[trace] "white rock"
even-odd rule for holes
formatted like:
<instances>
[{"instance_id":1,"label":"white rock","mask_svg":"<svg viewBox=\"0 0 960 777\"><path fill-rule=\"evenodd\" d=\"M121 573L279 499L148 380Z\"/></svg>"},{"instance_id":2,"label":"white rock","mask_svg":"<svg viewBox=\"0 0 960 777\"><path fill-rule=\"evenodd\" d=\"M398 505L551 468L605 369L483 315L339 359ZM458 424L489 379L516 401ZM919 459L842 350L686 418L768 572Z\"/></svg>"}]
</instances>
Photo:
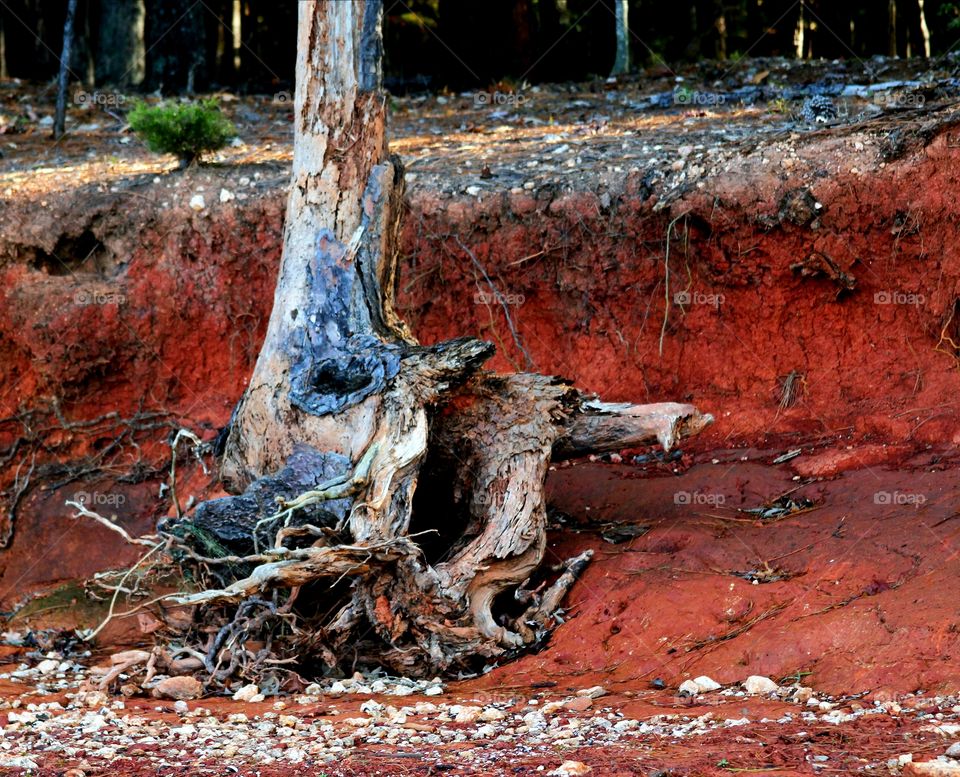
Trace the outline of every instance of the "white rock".
<instances>
[{"instance_id":1,"label":"white rock","mask_svg":"<svg viewBox=\"0 0 960 777\"><path fill-rule=\"evenodd\" d=\"M473 196L478 196L481 192L481 188L477 186L474 185L466 187L465 191L468 195Z\"/></svg>"},{"instance_id":2,"label":"white rock","mask_svg":"<svg viewBox=\"0 0 960 777\"><path fill-rule=\"evenodd\" d=\"M372 700L367 700L360 705L360 711L363 712L372 717L380 717L383 713L385 708L384 705Z\"/></svg>"},{"instance_id":3,"label":"white rock","mask_svg":"<svg viewBox=\"0 0 960 777\"><path fill-rule=\"evenodd\" d=\"M54 659L46 659L37 664L36 669L39 673L44 675L53 673L53 672L57 671L60 662Z\"/></svg>"},{"instance_id":4,"label":"white rock","mask_svg":"<svg viewBox=\"0 0 960 777\"><path fill-rule=\"evenodd\" d=\"M719 690L722 686L711 678L707 676L699 676L693 680L700 690L701 693L706 693Z\"/></svg>"},{"instance_id":5,"label":"white rock","mask_svg":"<svg viewBox=\"0 0 960 777\"><path fill-rule=\"evenodd\" d=\"M748 677L742 684L744 690L749 694L766 695L774 693L778 691L779 687L774 681L767 677L763 676L754 675Z\"/></svg>"},{"instance_id":6,"label":"white rock","mask_svg":"<svg viewBox=\"0 0 960 777\"><path fill-rule=\"evenodd\" d=\"M955 743L949 747L945 754L947 756L956 759L960 759L960 742Z\"/></svg>"},{"instance_id":7,"label":"white rock","mask_svg":"<svg viewBox=\"0 0 960 777\"><path fill-rule=\"evenodd\" d=\"M260 693L260 688L255 684L249 684L242 687L233 694L232 700L244 702L252 702Z\"/></svg>"},{"instance_id":8,"label":"white rock","mask_svg":"<svg viewBox=\"0 0 960 777\"><path fill-rule=\"evenodd\" d=\"M231 201L235 199L235 194L231 191L225 188L221 188L219 195L219 201L222 203L226 203Z\"/></svg>"},{"instance_id":9,"label":"white rock","mask_svg":"<svg viewBox=\"0 0 960 777\"><path fill-rule=\"evenodd\" d=\"M194 210L198 212L204 210L206 206L204 198L201 194L195 194L189 202L189 206Z\"/></svg>"},{"instance_id":10,"label":"white rock","mask_svg":"<svg viewBox=\"0 0 960 777\"><path fill-rule=\"evenodd\" d=\"M23 756L15 756L0 759L0 768L34 770L38 769L38 764L30 758Z\"/></svg>"},{"instance_id":11,"label":"white rock","mask_svg":"<svg viewBox=\"0 0 960 777\"><path fill-rule=\"evenodd\" d=\"M692 680L687 680L679 685L678 691L680 695L684 695L691 696L700 694L700 689L697 683Z\"/></svg>"},{"instance_id":12,"label":"white rock","mask_svg":"<svg viewBox=\"0 0 960 777\"><path fill-rule=\"evenodd\" d=\"M575 694L580 697L587 697L592 699L601 697L607 694L607 691L601 686L594 686L589 688L578 690Z\"/></svg>"},{"instance_id":13,"label":"white rock","mask_svg":"<svg viewBox=\"0 0 960 777\"><path fill-rule=\"evenodd\" d=\"M348 692L347 688L341 681L335 681L330 687L328 692L332 694L343 694ZM306 689L306 692L315 695L311 690L314 686L312 685ZM319 685L315 687L319 689Z\"/></svg>"},{"instance_id":14,"label":"white rock","mask_svg":"<svg viewBox=\"0 0 960 777\"><path fill-rule=\"evenodd\" d=\"M592 772L592 768L583 762L575 761L565 761L556 769L548 773L560 777L574 777L580 775L585 775Z\"/></svg>"},{"instance_id":15,"label":"white rock","mask_svg":"<svg viewBox=\"0 0 960 777\"><path fill-rule=\"evenodd\" d=\"M491 707L485 709L480 713L479 718L480 721L487 722L502 720L506 718L506 713L496 708Z\"/></svg>"},{"instance_id":16,"label":"white rock","mask_svg":"<svg viewBox=\"0 0 960 777\"><path fill-rule=\"evenodd\" d=\"M443 694L443 688L439 686L430 686L423 691L424 695L429 696L437 696Z\"/></svg>"},{"instance_id":17,"label":"white rock","mask_svg":"<svg viewBox=\"0 0 960 777\"><path fill-rule=\"evenodd\" d=\"M476 739L483 739L490 738L496 735L497 731L496 727L490 724L485 724L485 725L478 727L474 733L473 737Z\"/></svg>"},{"instance_id":18,"label":"white rock","mask_svg":"<svg viewBox=\"0 0 960 777\"><path fill-rule=\"evenodd\" d=\"M936 761L916 762L912 762L908 767L904 769L904 775L912 775L915 777L960 777L960 763L950 760L934 760Z\"/></svg>"}]
</instances>

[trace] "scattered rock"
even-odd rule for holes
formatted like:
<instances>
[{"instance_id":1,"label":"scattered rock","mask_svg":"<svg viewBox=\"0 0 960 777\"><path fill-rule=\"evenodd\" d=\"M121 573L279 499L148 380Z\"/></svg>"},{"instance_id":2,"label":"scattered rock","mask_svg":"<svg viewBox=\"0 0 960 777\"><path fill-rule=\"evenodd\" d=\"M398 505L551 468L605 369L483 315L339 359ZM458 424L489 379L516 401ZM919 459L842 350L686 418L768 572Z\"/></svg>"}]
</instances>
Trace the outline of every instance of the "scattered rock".
<instances>
[{"instance_id":1,"label":"scattered rock","mask_svg":"<svg viewBox=\"0 0 960 777\"><path fill-rule=\"evenodd\" d=\"M232 697L234 701L248 702L252 702L256 700L259 695L261 701L264 697L260 694L260 690L258 686L254 684L249 684L242 687L234 693Z\"/></svg>"},{"instance_id":2,"label":"scattered rock","mask_svg":"<svg viewBox=\"0 0 960 777\"><path fill-rule=\"evenodd\" d=\"M579 697L584 697L592 699L598 698L607 695L607 691L601 686L595 686L588 688L579 690L575 693Z\"/></svg>"},{"instance_id":3,"label":"scattered rock","mask_svg":"<svg viewBox=\"0 0 960 777\"><path fill-rule=\"evenodd\" d=\"M945 755L951 758L960 759L960 741L950 746L946 752Z\"/></svg>"},{"instance_id":4,"label":"scattered rock","mask_svg":"<svg viewBox=\"0 0 960 777\"><path fill-rule=\"evenodd\" d=\"M0 758L0 768L19 769L34 770L38 769L38 764L28 757L22 756L14 756L10 757L4 757Z\"/></svg>"},{"instance_id":5,"label":"scattered rock","mask_svg":"<svg viewBox=\"0 0 960 777\"><path fill-rule=\"evenodd\" d=\"M197 194L190 199L189 204L190 208L197 212L204 210L206 206L205 201L203 195Z\"/></svg>"},{"instance_id":6,"label":"scattered rock","mask_svg":"<svg viewBox=\"0 0 960 777\"><path fill-rule=\"evenodd\" d=\"M566 701L563 705L567 710L582 712L588 709L592 706L593 702L592 698L585 696L580 696L580 697Z\"/></svg>"},{"instance_id":7,"label":"scattered rock","mask_svg":"<svg viewBox=\"0 0 960 777\"><path fill-rule=\"evenodd\" d=\"M177 700L187 700L199 698L203 691L203 685L196 679L189 676L180 676L161 679L152 689L153 696L157 698L167 698Z\"/></svg>"},{"instance_id":8,"label":"scattered rock","mask_svg":"<svg viewBox=\"0 0 960 777\"><path fill-rule=\"evenodd\" d=\"M219 201L222 203L226 203L236 199L235 194L231 191L225 188L221 188L219 195Z\"/></svg>"},{"instance_id":9,"label":"scattered rock","mask_svg":"<svg viewBox=\"0 0 960 777\"><path fill-rule=\"evenodd\" d=\"M760 695L766 695L776 693L779 688L778 684L769 678L764 676L753 675L748 677L742 684L744 691L749 694Z\"/></svg>"},{"instance_id":10,"label":"scattered rock","mask_svg":"<svg viewBox=\"0 0 960 777\"><path fill-rule=\"evenodd\" d=\"M960 763L950 760L934 760L936 761L918 762L907 763L904 767L903 772L904 777L960 777Z\"/></svg>"},{"instance_id":11,"label":"scattered rock","mask_svg":"<svg viewBox=\"0 0 960 777\"><path fill-rule=\"evenodd\" d=\"M36 671L42 675L50 674L58 670L60 662L54 659L45 659L36 665Z\"/></svg>"},{"instance_id":12,"label":"scattered rock","mask_svg":"<svg viewBox=\"0 0 960 777\"><path fill-rule=\"evenodd\" d=\"M559 777L573 777L577 775L584 775L592 772L592 767L582 762L572 760L563 762L558 768L548 773L551 775L556 775Z\"/></svg>"}]
</instances>

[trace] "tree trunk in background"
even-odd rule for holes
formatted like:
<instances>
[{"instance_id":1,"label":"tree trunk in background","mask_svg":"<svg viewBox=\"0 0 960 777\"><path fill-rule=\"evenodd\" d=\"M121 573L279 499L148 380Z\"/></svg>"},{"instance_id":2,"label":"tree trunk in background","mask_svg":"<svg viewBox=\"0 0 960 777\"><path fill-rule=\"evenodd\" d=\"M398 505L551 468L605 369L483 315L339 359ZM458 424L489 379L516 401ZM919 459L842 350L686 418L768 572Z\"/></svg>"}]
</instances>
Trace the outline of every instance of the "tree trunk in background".
<instances>
[{"instance_id":1,"label":"tree trunk in background","mask_svg":"<svg viewBox=\"0 0 960 777\"><path fill-rule=\"evenodd\" d=\"M99 36L96 54L96 80L98 85L108 85L119 88L139 85L145 78L145 50L144 35L146 10L143 0L100 0Z\"/></svg>"},{"instance_id":2,"label":"tree trunk in background","mask_svg":"<svg viewBox=\"0 0 960 777\"><path fill-rule=\"evenodd\" d=\"M924 4L924 0L918 0L919 21L923 44L925 58L929 59L931 56L931 40L930 31L927 23Z\"/></svg>"},{"instance_id":3,"label":"tree trunk in background","mask_svg":"<svg viewBox=\"0 0 960 777\"><path fill-rule=\"evenodd\" d=\"M207 13L204 5L194 0L152 0L147 6L147 11L144 34L146 46L146 85L152 89L159 89L168 94L184 91L188 92L203 89L207 81L205 50L205 31L203 14Z\"/></svg>"},{"instance_id":4,"label":"tree trunk in background","mask_svg":"<svg viewBox=\"0 0 960 777\"><path fill-rule=\"evenodd\" d=\"M725 60L728 55L728 35L727 20L725 12L723 0L718 0L715 4L714 27L716 36L715 57L721 60Z\"/></svg>"},{"instance_id":5,"label":"tree trunk in background","mask_svg":"<svg viewBox=\"0 0 960 777\"><path fill-rule=\"evenodd\" d=\"M801 60L804 56L805 30L806 25L805 14L805 7L803 1L801 0L799 7L799 14L793 37L795 57Z\"/></svg>"},{"instance_id":6,"label":"tree trunk in background","mask_svg":"<svg viewBox=\"0 0 960 777\"><path fill-rule=\"evenodd\" d=\"M897 38L897 11L896 0L888 0L888 55L892 57L897 56L898 49Z\"/></svg>"},{"instance_id":7,"label":"tree trunk in background","mask_svg":"<svg viewBox=\"0 0 960 777\"><path fill-rule=\"evenodd\" d=\"M58 87L53 134L54 138L58 139L63 136L65 128L66 98L69 86L69 80L71 51L74 32L74 21L76 13L77 0L68 0L64 26L63 41L58 80Z\"/></svg>"},{"instance_id":8,"label":"tree trunk in background","mask_svg":"<svg viewBox=\"0 0 960 777\"><path fill-rule=\"evenodd\" d=\"M229 489L246 493L201 504L190 519L195 528L223 540L282 551L240 581L180 598L184 604L239 603L268 589L296 587L313 620L300 628L295 657L319 656L329 665L358 661L420 676L451 669L476 670L479 662L534 644L550 629L563 595L591 556L589 551L564 563L565 571L550 585L527 590L524 585L545 559L547 522L544 484L550 460L659 442L667 449L712 421L691 406L669 403L640 406L598 403L559 379L537 375L494 375L480 371L494 346L469 337L420 347L392 308L403 188L401 163L387 156L385 95L381 89L381 0L299 3L293 180L287 206L282 260L269 326L250 384L233 417L220 471ZM446 540L441 552L427 556L417 530ZM350 585L308 588L315 581L344 578ZM331 511L302 514L320 505Z\"/></svg>"},{"instance_id":9,"label":"tree trunk in background","mask_svg":"<svg viewBox=\"0 0 960 777\"><path fill-rule=\"evenodd\" d=\"M630 73L630 37L628 13L629 9L629 0L615 0L615 9L616 25L615 29L616 41L616 55L611 75L615 76Z\"/></svg>"}]
</instances>

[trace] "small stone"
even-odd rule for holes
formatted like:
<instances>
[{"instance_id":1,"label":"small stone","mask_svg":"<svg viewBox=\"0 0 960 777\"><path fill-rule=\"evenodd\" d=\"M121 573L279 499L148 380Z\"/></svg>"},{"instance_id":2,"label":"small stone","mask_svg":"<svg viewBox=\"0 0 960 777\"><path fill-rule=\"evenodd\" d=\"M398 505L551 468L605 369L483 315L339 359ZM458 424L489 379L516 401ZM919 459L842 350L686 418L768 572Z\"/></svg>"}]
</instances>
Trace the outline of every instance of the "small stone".
<instances>
[{"instance_id":1,"label":"small stone","mask_svg":"<svg viewBox=\"0 0 960 777\"><path fill-rule=\"evenodd\" d=\"M589 697L577 697L579 698L571 699L563 704L564 708L572 711L581 712L585 711L591 707L594 701Z\"/></svg>"},{"instance_id":2,"label":"small stone","mask_svg":"<svg viewBox=\"0 0 960 777\"><path fill-rule=\"evenodd\" d=\"M497 731L496 727L490 724L486 724L476 729L473 735L475 739L483 739L490 738L496 735Z\"/></svg>"},{"instance_id":3,"label":"small stone","mask_svg":"<svg viewBox=\"0 0 960 777\"><path fill-rule=\"evenodd\" d=\"M219 195L219 201L222 203L226 203L231 201L235 199L235 194L231 191L225 188L221 188Z\"/></svg>"},{"instance_id":4,"label":"small stone","mask_svg":"<svg viewBox=\"0 0 960 777\"><path fill-rule=\"evenodd\" d=\"M563 762L558 768L548 773L560 777L575 777L579 775L585 775L591 772L593 768L582 762L572 760Z\"/></svg>"},{"instance_id":5,"label":"small stone","mask_svg":"<svg viewBox=\"0 0 960 777\"><path fill-rule=\"evenodd\" d=\"M753 675L748 677L742 684L743 688L748 694L765 695L776 693L779 688L778 684L769 678L764 676Z\"/></svg>"},{"instance_id":6,"label":"small stone","mask_svg":"<svg viewBox=\"0 0 960 777\"><path fill-rule=\"evenodd\" d=\"M40 674L46 675L57 671L59 665L59 661L54 659L46 659L37 664L36 669Z\"/></svg>"},{"instance_id":7,"label":"small stone","mask_svg":"<svg viewBox=\"0 0 960 777\"><path fill-rule=\"evenodd\" d=\"M467 195L474 196L479 196L482 191L480 187L473 185L466 187L465 191Z\"/></svg>"},{"instance_id":8,"label":"small stone","mask_svg":"<svg viewBox=\"0 0 960 777\"><path fill-rule=\"evenodd\" d=\"M905 763L902 774L906 777L960 777L960 763L948 760L934 760L936 761L917 762Z\"/></svg>"},{"instance_id":9,"label":"small stone","mask_svg":"<svg viewBox=\"0 0 960 777\"><path fill-rule=\"evenodd\" d=\"M38 769L38 764L30 758L23 756L16 756L12 757L0 758L0 768L34 770Z\"/></svg>"},{"instance_id":10,"label":"small stone","mask_svg":"<svg viewBox=\"0 0 960 777\"><path fill-rule=\"evenodd\" d=\"M423 693L427 696L437 696L443 694L443 688L439 686L429 686Z\"/></svg>"},{"instance_id":11,"label":"small stone","mask_svg":"<svg viewBox=\"0 0 960 777\"><path fill-rule=\"evenodd\" d=\"M707 676L699 676L692 681L698 688L700 693L706 693L719 690L722 686L711 678Z\"/></svg>"},{"instance_id":12,"label":"small stone","mask_svg":"<svg viewBox=\"0 0 960 777\"><path fill-rule=\"evenodd\" d=\"M793 697L796 702L802 704L807 704L809 700L814 697L814 692L812 688L808 687L800 687L794 692Z\"/></svg>"},{"instance_id":13,"label":"small stone","mask_svg":"<svg viewBox=\"0 0 960 777\"><path fill-rule=\"evenodd\" d=\"M599 698L606 695L607 691L601 686L595 686L588 688L579 690L575 693L579 697L586 697L592 699Z\"/></svg>"},{"instance_id":14,"label":"small stone","mask_svg":"<svg viewBox=\"0 0 960 777\"><path fill-rule=\"evenodd\" d=\"M458 723L473 723L479 720L483 712L482 708L478 706L472 706L468 705L461 707L454 720Z\"/></svg>"},{"instance_id":15,"label":"small stone","mask_svg":"<svg viewBox=\"0 0 960 777\"><path fill-rule=\"evenodd\" d=\"M183 714L189 711L189 705L185 701L181 700L177 700L174 705L174 709L178 714Z\"/></svg>"},{"instance_id":16,"label":"small stone","mask_svg":"<svg viewBox=\"0 0 960 777\"><path fill-rule=\"evenodd\" d=\"M177 700L185 700L196 699L202 694L203 688L202 684L193 677L184 676L166 678L158 682L152 689L153 696L157 698L167 698Z\"/></svg>"},{"instance_id":17,"label":"small stone","mask_svg":"<svg viewBox=\"0 0 960 777\"><path fill-rule=\"evenodd\" d=\"M190 208L198 212L204 210L206 206L205 201L203 196L199 194L195 194L191 199L189 203Z\"/></svg>"},{"instance_id":18,"label":"small stone","mask_svg":"<svg viewBox=\"0 0 960 777\"><path fill-rule=\"evenodd\" d=\"M945 755L951 758L960 759L960 741L950 746L946 752Z\"/></svg>"},{"instance_id":19,"label":"small stone","mask_svg":"<svg viewBox=\"0 0 960 777\"><path fill-rule=\"evenodd\" d=\"M700 694L700 689L697 683L692 680L687 680L679 685L678 692L680 696L694 696Z\"/></svg>"},{"instance_id":20,"label":"small stone","mask_svg":"<svg viewBox=\"0 0 960 777\"><path fill-rule=\"evenodd\" d=\"M253 701L256 697L260 695L260 690L258 686L254 684L249 684L242 687L234 693L232 697L234 701L249 702Z\"/></svg>"},{"instance_id":21,"label":"small stone","mask_svg":"<svg viewBox=\"0 0 960 777\"><path fill-rule=\"evenodd\" d=\"M483 710L480 714L478 720L485 722L490 722L506 719L506 713L496 708L490 707Z\"/></svg>"}]
</instances>

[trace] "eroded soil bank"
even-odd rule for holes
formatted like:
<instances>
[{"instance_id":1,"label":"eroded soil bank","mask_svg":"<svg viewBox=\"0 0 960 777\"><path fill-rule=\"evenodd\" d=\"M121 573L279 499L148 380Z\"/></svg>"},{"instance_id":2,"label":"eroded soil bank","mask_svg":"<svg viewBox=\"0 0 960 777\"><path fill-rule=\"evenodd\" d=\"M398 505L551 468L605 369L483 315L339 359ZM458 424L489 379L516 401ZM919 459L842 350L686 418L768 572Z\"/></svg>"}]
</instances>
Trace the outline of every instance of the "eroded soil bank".
<instances>
[{"instance_id":1,"label":"eroded soil bank","mask_svg":"<svg viewBox=\"0 0 960 777\"><path fill-rule=\"evenodd\" d=\"M697 674L734 684L752 673L801 680L828 694L877 693L887 701L915 691L956 695L960 589L955 445L960 437L956 395L960 382L960 263L954 238L959 218L957 116L950 106L813 132L782 128L724 139L728 121L749 125L750 117L689 112L578 133L590 122L482 137L450 135L447 163L433 140L401 133L396 146L412 160L399 292L403 313L426 343L470 333L498 343L495 367L558 373L612 400L694 402L718 421L677 457L586 463L555 469L550 482L557 526L550 549L560 559L592 546L598 554L567 602L568 618L543 650L463 685L466 694L554 681L574 688L602 684L616 694L647 693L654 678L671 688ZM132 561L133 553L116 534L70 520L63 502L81 492L134 533L171 511L169 433L184 425L211 441L226 423L251 371L270 309L282 235L286 150L275 150L180 174L144 157L97 168L96 179L57 184L58 167L13 180L0 215L0 419L5 510L0 559L0 598L15 630L56 624L65 613L94 624L104 611L76 589L47 605L13 612L32 593ZM182 506L216 492L216 485L181 449L177 494ZM147 640L129 618L106 635L114 643ZM572 170L562 182L539 171L549 166ZM703 763L676 773L709 773ZM805 755L793 767L813 770Z\"/></svg>"}]
</instances>

